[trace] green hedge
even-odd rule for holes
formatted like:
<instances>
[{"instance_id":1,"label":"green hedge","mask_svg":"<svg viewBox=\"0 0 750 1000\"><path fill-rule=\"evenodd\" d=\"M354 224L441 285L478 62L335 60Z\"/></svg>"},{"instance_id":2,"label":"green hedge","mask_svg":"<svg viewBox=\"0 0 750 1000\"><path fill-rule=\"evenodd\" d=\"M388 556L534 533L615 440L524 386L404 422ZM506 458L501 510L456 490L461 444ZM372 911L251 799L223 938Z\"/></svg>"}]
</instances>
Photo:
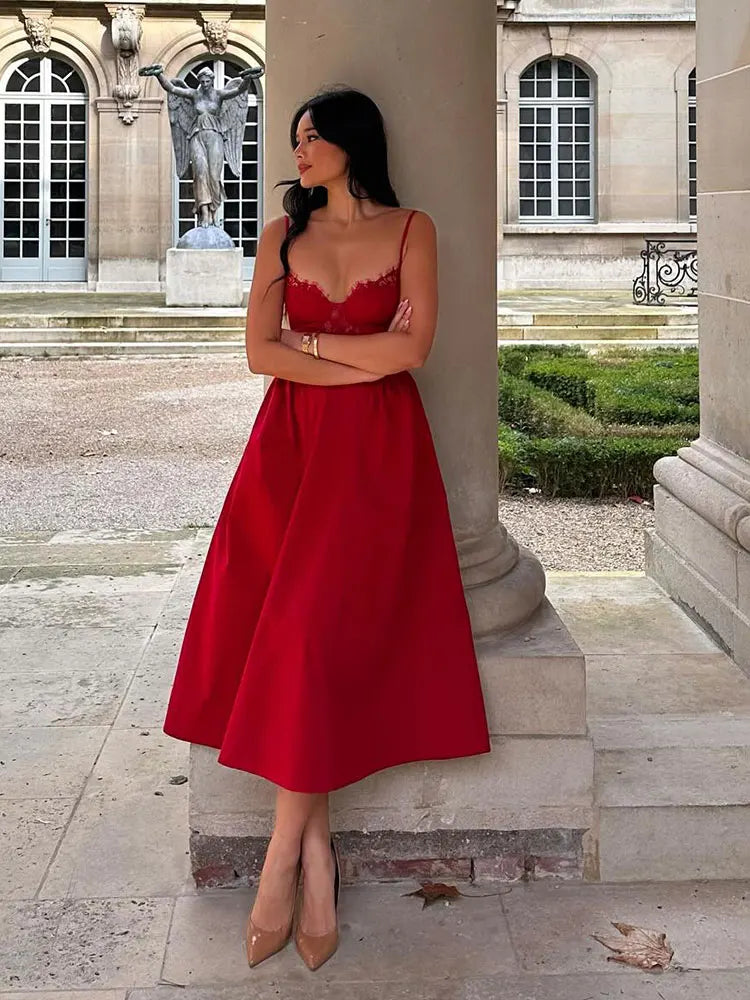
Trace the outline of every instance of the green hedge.
<instances>
[{"instance_id":1,"label":"green hedge","mask_svg":"<svg viewBox=\"0 0 750 1000\"><path fill-rule=\"evenodd\" d=\"M547 496L600 497L609 494L651 496L653 487L653 465L658 459L691 442L699 433L697 350L615 348L591 355L582 346L515 345L501 348L498 354L498 452L501 489L507 484L536 486Z\"/></svg>"},{"instance_id":2,"label":"green hedge","mask_svg":"<svg viewBox=\"0 0 750 1000\"><path fill-rule=\"evenodd\" d=\"M602 423L584 411L570 405L552 393L536 387L524 379L500 372L498 383L498 416L503 423L528 435L539 437L554 437L568 434L576 436L587 437L604 434Z\"/></svg>"}]
</instances>

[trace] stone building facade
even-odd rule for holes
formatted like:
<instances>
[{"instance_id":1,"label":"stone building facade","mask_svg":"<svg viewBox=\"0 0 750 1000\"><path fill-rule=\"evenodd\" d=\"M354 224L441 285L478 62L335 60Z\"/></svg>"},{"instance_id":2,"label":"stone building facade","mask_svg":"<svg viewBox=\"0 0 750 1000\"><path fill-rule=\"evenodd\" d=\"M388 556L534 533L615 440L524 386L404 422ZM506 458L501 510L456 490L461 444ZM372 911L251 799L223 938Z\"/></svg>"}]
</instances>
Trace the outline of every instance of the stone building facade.
<instances>
[{"instance_id":1,"label":"stone building facade","mask_svg":"<svg viewBox=\"0 0 750 1000\"><path fill-rule=\"evenodd\" d=\"M150 0L146 3L108 3L101 0L50 0L26 5L0 0L0 123L4 139L0 173L3 226L0 289L160 290L164 288L166 251L192 223L189 184L175 175L166 99L156 80L137 76L137 67L161 62L168 76L192 79L201 65L211 65L220 84L248 66L265 66L265 5L244 0ZM645 236L688 236L695 231L695 79L694 0L501 0L497 9L498 55L498 282L500 287L615 287L631 283ZM241 179L225 170L224 226L245 254L244 278L249 282L263 209L265 79L260 78L251 97Z\"/></svg>"},{"instance_id":2,"label":"stone building facade","mask_svg":"<svg viewBox=\"0 0 750 1000\"><path fill-rule=\"evenodd\" d=\"M695 0L508 0L499 4L498 45L498 156L499 246L498 275L500 287L617 287L633 281L644 236L689 238L696 228Z\"/></svg>"},{"instance_id":3,"label":"stone building facade","mask_svg":"<svg viewBox=\"0 0 750 1000\"><path fill-rule=\"evenodd\" d=\"M0 265L0 289L62 288L102 291L160 291L164 288L166 251L193 222L188 182L177 179L165 94L154 78L138 76L138 68L160 62L168 76L192 80L202 65L212 66L218 86L245 68L265 65L264 6L240 2L151 0L147 3L104 3L99 0L53 1L43 6L0 2L0 112L5 145L2 164L3 250ZM256 81L244 134L242 176L236 179L225 167L224 227L245 253L245 278L250 279L259 229L262 225L264 79Z\"/></svg>"}]
</instances>

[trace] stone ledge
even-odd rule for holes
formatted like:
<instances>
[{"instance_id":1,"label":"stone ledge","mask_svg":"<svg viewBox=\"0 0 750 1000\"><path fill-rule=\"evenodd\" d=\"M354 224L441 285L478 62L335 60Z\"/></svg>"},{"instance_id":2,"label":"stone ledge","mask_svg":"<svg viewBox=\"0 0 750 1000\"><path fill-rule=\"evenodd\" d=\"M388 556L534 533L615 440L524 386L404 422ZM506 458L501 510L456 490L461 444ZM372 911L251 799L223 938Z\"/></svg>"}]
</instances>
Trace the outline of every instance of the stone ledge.
<instances>
[{"instance_id":1,"label":"stone ledge","mask_svg":"<svg viewBox=\"0 0 750 1000\"><path fill-rule=\"evenodd\" d=\"M346 883L401 880L405 878L428 880L447 878L469 882L477 878L511 881L553 877L583 879L583 829L546 829L507 831L469 830L436 830L419 834L387 830L363 834L354 830L334 834L341 858L342 880ZM268 842L265 836L210 837L191 831L191 846L196 884L202 888L253 884L260 875Z\"/></svg>"}]
</instances>

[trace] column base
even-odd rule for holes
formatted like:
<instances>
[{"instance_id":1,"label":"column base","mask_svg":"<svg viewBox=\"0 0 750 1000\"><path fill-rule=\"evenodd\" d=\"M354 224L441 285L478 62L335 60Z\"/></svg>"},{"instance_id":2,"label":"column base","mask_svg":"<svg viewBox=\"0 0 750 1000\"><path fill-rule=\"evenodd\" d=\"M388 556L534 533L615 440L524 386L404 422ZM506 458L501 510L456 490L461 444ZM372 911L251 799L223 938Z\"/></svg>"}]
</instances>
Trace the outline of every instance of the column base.
<instances>
[{"instance_id":1,"label":"column base","mask_svg":"<svg viewBox=\"0 0 750 1000\"><path fill-rule=\"evenodd\" d=\"M742 669L750 674L750 462L710 441L699 439L675 455L657 461L654 471L659 484L654 489L656 528L646 530L646 574L657 581L681 607L702 626Z\"/></svg>"},{"instance_id":2,"label":"column base","mask_svg":"<svg viewBox=\"0 0 750 1000\"><path fill-rule=\"evenodd\" d=\"M546 599L531 620L509 632L479 640L477 649L493 752L456 759L418 761L387 768L330 793L331 827L340 840L347 881L391 880L402 877L468 879L476 877L517 879L552 876L583 879L594 819L593 745L586 726L585 658ZM192 875L198 885L245 884L259 875L273 822L277 786L262 778L216 764L217 750L194 745L190 749L190 805Z\"/></svg>"}]
</instances>

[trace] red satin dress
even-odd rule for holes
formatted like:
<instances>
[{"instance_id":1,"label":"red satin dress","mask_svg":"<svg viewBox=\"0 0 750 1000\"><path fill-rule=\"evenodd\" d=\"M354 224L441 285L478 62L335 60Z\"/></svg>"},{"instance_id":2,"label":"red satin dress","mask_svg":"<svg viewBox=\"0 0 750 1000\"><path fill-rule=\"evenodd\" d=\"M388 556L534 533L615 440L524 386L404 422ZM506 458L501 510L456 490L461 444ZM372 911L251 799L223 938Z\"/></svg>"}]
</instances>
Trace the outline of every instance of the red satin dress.
<instances>
[{"instance_id":1,"label":"red satin dress","mask_svg":"<svg viewBox=\"0 0 750 1000\"><path fill-rule=\"evenodd\" d=\"M331 791L396 764L483 754L491 751L482 690L445 490L421 397L411 372L403 371L373 382L324 387L275 378L267 389L216 524L185 630L163 729L170 737L219 748L218 763L264 777L285 789L307 793ZM398 264L379 277L356 282L343 302L332 302L318 285L292 273L285 282L285 304L291 329L362 336L388 328L400 301L400 263L410 215L403 233Z\"/></svg>"}]
</instances>

